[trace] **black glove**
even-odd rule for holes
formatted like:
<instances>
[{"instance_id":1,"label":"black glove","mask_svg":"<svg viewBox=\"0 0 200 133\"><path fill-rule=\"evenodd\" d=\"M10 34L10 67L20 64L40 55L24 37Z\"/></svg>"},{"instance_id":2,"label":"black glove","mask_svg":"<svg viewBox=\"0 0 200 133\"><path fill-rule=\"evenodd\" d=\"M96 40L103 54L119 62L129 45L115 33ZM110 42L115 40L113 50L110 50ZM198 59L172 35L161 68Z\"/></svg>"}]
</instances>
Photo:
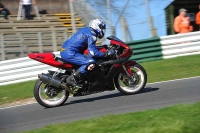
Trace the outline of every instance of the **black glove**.
<instances>
[{"instance_id":1,"label":"black glove","mask_svg":"<svg viewBox=\"0 0 200 133\"><path fill-rule=\"evenodd\" d=\"M108 49L108 45L104 44L106 45L104 45L100 46L106 49Z\"/></svg>"},{"instance_id":2,"label":"black glove","mask_svg":"<svg viewBox=\"0 0 200 133\"><path fill-rule=\"evenodd\" d=\"M113 50L107 50L104 55L105 58L115 58L116 56L115 55L115 51Z\"/></svg>"}]
</instances>

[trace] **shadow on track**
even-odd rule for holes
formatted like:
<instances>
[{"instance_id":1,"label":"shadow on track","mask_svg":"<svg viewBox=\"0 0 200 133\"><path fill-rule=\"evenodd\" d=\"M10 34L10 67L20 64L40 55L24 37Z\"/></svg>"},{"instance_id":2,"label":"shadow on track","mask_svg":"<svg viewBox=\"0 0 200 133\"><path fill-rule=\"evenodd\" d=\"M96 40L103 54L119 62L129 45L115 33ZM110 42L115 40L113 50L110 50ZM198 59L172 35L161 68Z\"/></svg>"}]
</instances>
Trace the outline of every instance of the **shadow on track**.
<instances>
[{"instance_id":1,"label":"shadow on track","mask_svg":"<svg viewBox=\"0 0 200 133\"><path fill-rule=\"evenodd\" d=\"M125 96L131 96L129 95L125 95L119 92L118 93L110 94L102 96L100 96L92 98L87 98L78 100L70 101L70 103L67 103L63 105L63 106L67 105L80 103L85 102L92 102L98 100L106 99L118 97ZM146 93L155 91L159 90L159 88L155 88L147 87L149 88L144 88L143 90L136 94L135 95Z\"/></svg>"},{"instance_id":2,"label":"shadow on track","mask_svg":"<svg viewBox=\"0 0 200 133\"><path fill-rule=\"evenodd\" d=\"M159 90L159 88L155 88L147 87L149 88L144 88L143 90L136 94L139 94L151 92Z\"/></svg>"}]
</instances>

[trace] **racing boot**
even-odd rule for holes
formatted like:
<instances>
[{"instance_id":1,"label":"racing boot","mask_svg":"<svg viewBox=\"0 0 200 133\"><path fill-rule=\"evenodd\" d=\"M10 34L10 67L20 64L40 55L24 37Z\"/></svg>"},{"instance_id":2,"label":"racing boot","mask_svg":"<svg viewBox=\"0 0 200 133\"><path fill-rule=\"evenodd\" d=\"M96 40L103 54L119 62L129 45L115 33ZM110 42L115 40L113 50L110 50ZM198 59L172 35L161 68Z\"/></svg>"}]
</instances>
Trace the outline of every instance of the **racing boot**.
<instances>
[{"instance_id":1,"label":"racing boot","mask_svg":"<svg viewBox=\"0 0 200 133\"><path fill-rule=\"evenodd\" d=\"M84 74L81 73L77 70L76 72L69 76L66 80L67 84L71 85L72 86L79 88L79 89L83 87L83 84L81 83L84 83L84 76L85 78Z\"/></svg>"}]
</instances>

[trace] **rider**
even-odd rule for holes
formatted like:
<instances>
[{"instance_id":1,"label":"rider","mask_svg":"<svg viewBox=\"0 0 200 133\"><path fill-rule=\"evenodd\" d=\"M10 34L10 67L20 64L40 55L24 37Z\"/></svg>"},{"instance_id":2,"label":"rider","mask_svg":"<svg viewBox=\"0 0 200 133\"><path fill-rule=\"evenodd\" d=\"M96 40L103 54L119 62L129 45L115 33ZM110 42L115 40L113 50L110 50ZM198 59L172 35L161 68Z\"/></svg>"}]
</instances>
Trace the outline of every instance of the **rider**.
<instances>
[{"instance_id":1,"label":"rider","mask_svg":"<svg viewBox=\"0 0 200 133\"><path fill-rule=\"evenodd\" d=\"M94 19L90 21L89 26L90 27L84 27L79 30L69 38L66 40L62 46L60 54L63 59L70 63L81 66L80 67L80 68L75 72L67 78L67 83L78 88L82 88L82 85L77 81L84 81L85 74L89 71L93 70L95 66L95 61L92 57L98 58L102 57L106 58L110 57L114 55L114 51L113 50L109 50L106 52L100 52L97 48L95 44L97 40L97 38L101 39L104 37L106 26L105 22L99 19ZM88 57L87 57L83 55L84 51L88 48L88 52L91 57Z\"/></svg>"}]
</instances>

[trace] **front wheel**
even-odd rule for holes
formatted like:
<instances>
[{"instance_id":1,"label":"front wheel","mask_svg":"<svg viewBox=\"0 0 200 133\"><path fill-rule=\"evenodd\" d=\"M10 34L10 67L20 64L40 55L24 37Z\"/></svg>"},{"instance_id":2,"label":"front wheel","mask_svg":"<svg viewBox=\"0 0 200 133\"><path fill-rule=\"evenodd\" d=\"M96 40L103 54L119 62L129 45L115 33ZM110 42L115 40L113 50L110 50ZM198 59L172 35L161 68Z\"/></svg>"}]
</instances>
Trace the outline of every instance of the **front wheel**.
<instances>
[{"instance_id":1,"label":"front wheel","mask_svg":"<svg viewBox=\"0 0 200 133\"><path fill-rule=\"evenodd\" d=\"M68 98L69 96L69 92L65 90L58 88L55 87L48 84L44 84L39 78L35 84L34 89L34 96L37 102L41 105L47 108L59 106L64 104Z\"/></svg>"},{"instance_id":2,"label":"front wheel","mask_svg":"<svg viewBox=\"0 0 200 133\"><path fill-rule=\"evenodd\" d=\"M130 69L132 73L132 77L130 80L130 76L129 76L125 73L120 73L116 75L114 79L115 85L120 92L124 94L127 94L128 95L137 93L142 90L145 86L147 81L147 75L145 69L139 64L135 64L130 66Z\"/></svg>"}]
</instances>

